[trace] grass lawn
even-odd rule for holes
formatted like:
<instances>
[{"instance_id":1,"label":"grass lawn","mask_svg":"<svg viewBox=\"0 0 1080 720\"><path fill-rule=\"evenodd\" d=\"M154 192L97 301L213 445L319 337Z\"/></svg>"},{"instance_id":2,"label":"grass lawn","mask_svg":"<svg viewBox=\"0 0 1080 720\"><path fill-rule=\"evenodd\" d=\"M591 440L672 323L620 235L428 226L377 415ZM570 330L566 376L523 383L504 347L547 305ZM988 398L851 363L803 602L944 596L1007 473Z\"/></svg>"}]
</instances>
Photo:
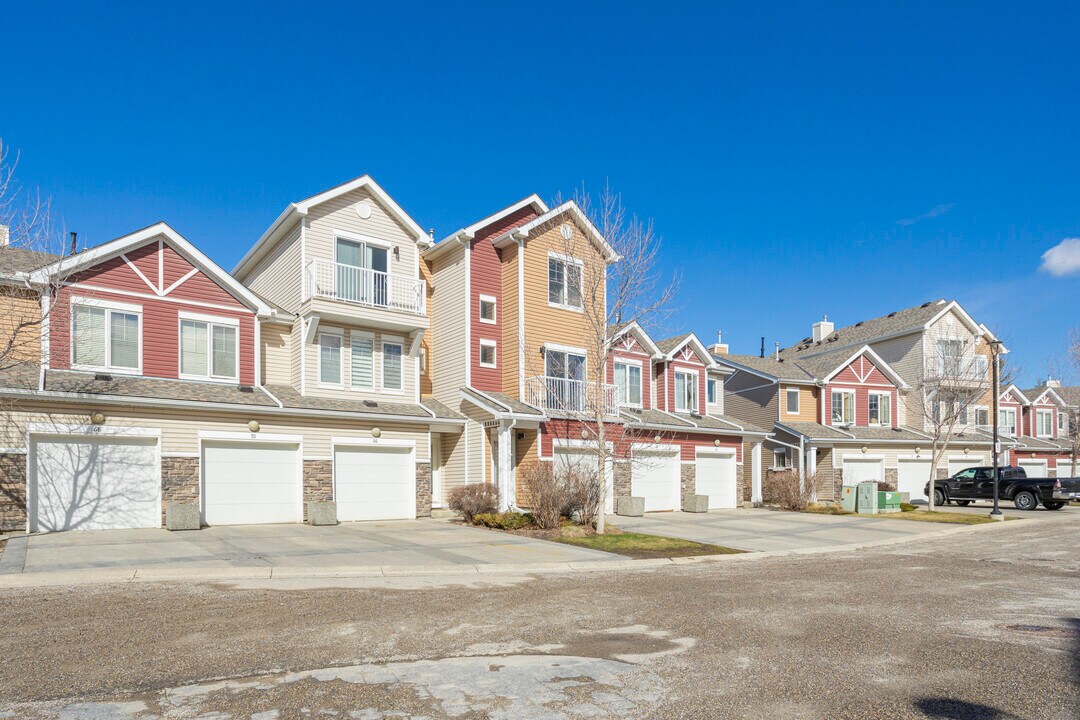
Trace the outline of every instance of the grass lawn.
<instances>
[{"instance_id":1,"label":"grass lawn","mask_svg":"<svg viewBox=\"0 0 1080 720\"><path fill-rule=\"evenodd\" d=\"M868 516L864 515L860 517L874 517L915 521L974 525L998 522L989 518L987 514L974 514L939 511L930 512L923 510L875 515ZM1015 520L1019 518L1006 516L1005 520Z\"/></svg>"},{"instance_id":2,"label":"grass lawn","mask_svg":"<svg viewBox=\"0 0 1080 720\"><path fill-rule=\"evenodd\" d=\"M550 538L557 542L609 552L637 559L652 558L664 558L741 553L745 551L715 545L705 544L683 539L665 537L641 533L623 532L609 528L605 535L565 536Z\"/></svg>"}]
</instances>

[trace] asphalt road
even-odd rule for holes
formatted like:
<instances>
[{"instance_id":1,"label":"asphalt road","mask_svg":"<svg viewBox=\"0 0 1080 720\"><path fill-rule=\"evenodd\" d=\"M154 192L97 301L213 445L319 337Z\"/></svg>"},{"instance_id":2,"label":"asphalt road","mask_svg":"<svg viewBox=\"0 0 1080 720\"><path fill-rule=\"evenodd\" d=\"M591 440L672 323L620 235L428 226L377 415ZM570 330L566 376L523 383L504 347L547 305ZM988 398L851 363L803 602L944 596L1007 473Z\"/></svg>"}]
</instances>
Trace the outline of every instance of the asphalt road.
<instances>
[{"instance_id":1,"label":"asphalt road","mask_svg":"<svg viewBox=\"0 0 1080 720\"><path fill-rule=\"evenodd\" d=\"M251 582L241 586L125 585L2 591L0 597L0 717L67 718L502 718L1040 718L1080 718L1080 509L1069 509L1051 518L887 548L629 572L608 571L570 576L493 576L488 578Z\"/></svg>"}]
</instances>

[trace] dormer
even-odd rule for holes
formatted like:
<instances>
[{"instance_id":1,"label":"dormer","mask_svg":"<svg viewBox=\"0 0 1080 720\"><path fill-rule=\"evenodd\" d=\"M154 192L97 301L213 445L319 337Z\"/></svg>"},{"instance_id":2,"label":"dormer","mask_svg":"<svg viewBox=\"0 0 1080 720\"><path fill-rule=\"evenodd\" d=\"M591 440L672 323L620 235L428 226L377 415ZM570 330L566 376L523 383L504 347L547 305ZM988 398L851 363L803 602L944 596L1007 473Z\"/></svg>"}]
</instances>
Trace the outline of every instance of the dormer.
<instances>
[{"instance_id":1,"label":"dormer","mask_svg":"<svg viewBox=\"0 0 1080 720\"><path fill-rule=\"evenodd\" d=\"M824 388L821 418L821 424L842 427L860 426L865 427L895 428L900 426L900 393L908 389L906 382L879 356L868 346L864 346L853 354L846 357L823 375L822 380Z\"/></svg>"},{"instance_id":2,"label":"dormer","mask_svg":"<svg viewBox=\"0 0 1080 720\"><path fill-rule=\"evenodd\" d=\"M636 323L629 323L620 327L611 329L608 375L608 382L615 385L617 398L620 406L633 408L650 409L656 406L656 394L652 368L652 363L662 358L662 353L645 331Z\"/></svg>"},{"instance_id":3,"label":"dormer","mask_svg":"<svg viewBox=\"0 0 1080 720\"><path fill-rule=\"evenodd\" d=\"M662 354L657 362L655 375L657 384L657 408L679 414L706 415L708 373L718 369L717 363L704 345L693 332L657 342L657 346Z\"/></svg>"}]
</instances>

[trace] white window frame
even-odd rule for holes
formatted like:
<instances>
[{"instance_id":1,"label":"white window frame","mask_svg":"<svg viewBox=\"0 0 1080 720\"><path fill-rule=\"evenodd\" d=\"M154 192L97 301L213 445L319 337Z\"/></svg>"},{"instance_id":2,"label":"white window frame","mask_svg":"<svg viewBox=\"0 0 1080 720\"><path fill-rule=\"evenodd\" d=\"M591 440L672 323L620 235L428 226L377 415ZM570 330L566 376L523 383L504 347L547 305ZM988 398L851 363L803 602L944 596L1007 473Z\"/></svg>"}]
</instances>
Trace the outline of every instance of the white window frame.
<instances>
[{"instance_id":1,"label":"white window frame","mask_svg":"<svg viewBox=\"0 0 1080 720\"><path fill-rule=\"evenodd\" d=\"M785 412L789 415L796 415L800 414L801 408L801 392L799 388L795 387L787 387L785 390ZM790 397L794 391L796 401L794 410L791 409Z\"/></svg>"},{"instance_id":2,"label":"white window frame","mask_svg":"<svg viewBox=\"0 0 1080 720\"><path fill-rule=\"evenodd\" d=\"M892 394L888 392L878 391L872 391L868 393L867 416L868 426L881 427L892 427ZM875 397L878 397L878 422L874 423L870 418L870 400ZM882 419L881 414L881 398L885 398L889 405L889 412L887 418Z\"/></svg>"},{"instance_id":3,"label":"white window frame","mask_svg":"<svg viewBox=\"0 0 1080 720\"><path fill-rule=\"evenodd\" d=\"M583 313L584 297L584 290L583 286L584 278L584 265L583 261L568 255L552 252L548 252L548 273L547 284L545 288L549 306L555 308L563 309ZM550 295L550 261L554 259L568 265L573 264L578 266L581 271L579 275L580 284L579 289L579 293L582 302L581 306L570 305L565 302L552 302ZM568 294L565 289L568 285L564 280L564 300Z\"/></svg>"},{"instance_id":4,"label":"white window frame","mask_svg":"<svg viewBox=\"0 0 1080 720\"><path fill-rule=\"evenodd\" d=\"M628 399L624 403L620 397L619 404L640 409L643 405L645 374L643 368L643 364L639 361L620 358L616 358L613 362L613 382L618 388L617 375L617 371L619 364L627 368L626 374L627 392ZM634 367L639 371L639 394L636 402L629 399L629 391L631 386L629 376L629 368Z\"/></svg>"},{"instance_id":5,"label":"white window frame","mask_svg":"<svg viewBox=\"0 0 1080 720\"><path fill-rule=\"evenodd\" d=\"M403 395L405 390L405 361L406 357L404 339L396 336L382 336L379 345L380 366L379 373L379 385L382 392L389 394L399 394ZM387 345L398 346L401 350L401 388L399 389L386 387L385 361L386 349Z\"/></svg>"},{"instance_id":6,"label":"white window frame","mask_svg":"<svg viewBox=\"0 0 1080 720\"><path fill-rule=\"evenodd\" d=\"M788 452L786 448L774 448L772 452L773 456L773 464L771 469L776 470L785 470L789 469L788 458ZM782 461L778 462L777 458L783 458Z\"/></svg>"},{"instance_id":7,"label":"white window frame","mask_svg":"<svg viewBox=\"0 0 1080 720\"><path fill-rule=\"evenodd\" d=\"M697 413L699 411L698 382L699 374L693 370L674 368L673 387L675 398L675 412ZM685 400L688 398L680 398L677 389L678 377L680 374L692 379L693 395L693 400L694 404L693 408L679 408L680 399ZM685 387L691 387L690 381Z\"/></svg>"},{"instance_id":8,"label":"white window frame","mask_svg":"<svg viewBox=\"0 0 1080 720\"><path fill-rule=\"evenodd\" d=\"M981 425L978 421L980 412L986 413L985 414L987 422L980 426L988 427L991 426L991 421L989 416L990 410L989 406L976 405L971 407L973 420L972 424L977 428Z\"/></svg>"},{"instance_id":9,"label":"white window frame","mask_svg":"<svg viewBox=\"0 0 1080 720\"><path fill-rule=\"evenodd\" d=\"M497 324L497 300L494 296L483 294L479 295L478 314L479 322L487 324ZM492 310L492 319L485 319L483 313L483 308L485 303L490 303Z\"/></svg>"},{"instance_id":10,"label":"white window frame","mask_svg":"<svg viewBox=\"0 0 1080 720\"><path fill-rule=\"evenodd\" d=\"M344 357L344 335L343 331L339 329L328 328L323 330L318 331L316 340L317 360L317 379L319 387L344 388L344 383L345 366ZM332 337L337 338L338 343L339 363L338 382L328 382L323 380L322 345L322 337Z\"/></svg>"},{"instance_id":11,"label":"white window frame","mask_svg":"<svg viewBox=\"0 0 1080 720\"><path fill-rule=\"evenodd\" d=\"M419 367L420 375L427 375L427 351L425 347L421 346L419 350Z\"/></svg>"},{"instance_id":12,"label":"white window frame","mask_svg":"<svg viewBox=\"0 0 1080 720\"><path fill-rule=\"evenodd\" d=\"M93 298L73 296L71 300L71 306L69 322L70 344L69 362L71 369L76 370L108 372L112 374L141 375L143 371L143 307L140 305ZM76 363L75 358L76 343L75 332L75 309L77 305L105 309L105 315L105 365L100 366ZM111 316L113 312L136 315L138 319L138 368L116 367L111 366Z\"/></svg>"},{"instance_id":13,"label":"white window frame","mask_svg":"<svg viewBox=\"0 0 1080 720\"><path fill-rule=\"evenodd\" d=\"M856 396L856 391L849 389L831 389L830 394L831 407L830 410L830 425L835 426L840 426L855 425L857 419ZM852 396L851 406L852 414L850 421L842 416L840 422L836 421L834 415L836 407L836 400L835 395ZM846 407L846 403L842 401L841 406L842 410Z\"/></svg>"},{"instance_id":14,"label":"white window frame","mask_svg":"<svg viewBox=\"0 0 1080 720\"><path fill-rule=\"evenodd\" d=\"M1053 437L1053 410L1035 410L1035 429L1037 437ZM1040 416L1049 418L1047 425L1049 432L1045 433L1041 433L1040 422Z\"/></svg>"},{"instance_id":15,"label":"white window frame","mask_svg":"<svg viewBox=\"0 0 1080 720\"><path fill-rule=\"evenodd\" d=\"M1003 432L1007 430L1009 426L1009 424L1001 420L1001 414L1005 414L1007 416L1011 413L1012 419L1012 436L1016 436L1019 429L1017 425L1017 411L1013 408L999 408L999 429Z\"/></svg>"},{"instance_id":16,"label":"white window frame","mask_svg":"<svg viewBox=\"0 0 1080 720\"><path fill-rule=\"evenodd\" d=\"M239 381L240 350L240 321L236 318L232 318L200 314L181 311L178 315L177 329L178 345L178 378L185 379L225 383ZM183 364L183 346L181 332L183 321L203 323L207 327L207 375L200 375L182 372ZM233 328L236 333L236 352L234 360L234 371L232 375L226 376L213 374L213 329L214 325Z\"/></svg>"},{"instance_id":17,"label":"white window frame","mask_svg":"<svg viewBox=\"0 0 1080 720\"><path fill-rule=\"evenodd\" d=\"M707 378L706 383L706 403L709 404L714 405L718 404L716 399L717 397L717 388L719 382L717 378Z\"/></svg>"},{"instance_id":18,"label":"white window frame","mask_svg":"<svg viewBox=\"0 0 1080 720\"><path fill-rule=\"evenodd\" d=\"M478 358L480 367L489 368L497 368L497 340L479 339L479 349ZM494 360L489 363L484 362L483 357L485 348L491 348Z\"/></svg>"},{"instance_id":19,"label":"white window frame","mask_svg":"<svg viewBox=\"0 0 1080 720\"><path fill-rule=\"evenodd\" d=\"M348 384L351 389L361 391L373 391L376 387L376 368L378 356L380 355L380 347L376 340L374 333L366 331L354 330L350 330L349 335L349 342L348 346L349 352ZM371 342L372 351L371 370L371 385L356 385L353 381L353 357L352 346L354 338L368 340Z\"/></svg>"}]
</instances>

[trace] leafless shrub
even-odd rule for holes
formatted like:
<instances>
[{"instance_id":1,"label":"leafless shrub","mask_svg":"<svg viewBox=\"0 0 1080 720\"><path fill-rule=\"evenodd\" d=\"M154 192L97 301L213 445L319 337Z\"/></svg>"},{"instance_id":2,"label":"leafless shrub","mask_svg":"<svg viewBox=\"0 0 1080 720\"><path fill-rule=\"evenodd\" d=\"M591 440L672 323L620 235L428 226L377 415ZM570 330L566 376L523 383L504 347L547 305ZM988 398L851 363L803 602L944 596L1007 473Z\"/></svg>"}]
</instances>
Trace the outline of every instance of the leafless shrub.
<instances>
[{"instance_id":1,"label":"leafless shrub","mask_svg":"<svg viewBox=\"0 0 1080 720\"><path fill-rule=\"evenodd\" d=\"M604 501L604 482L600 474L594 469L580 466L566 473L563 479L566 496L566 505L564 509L564 515L571 517L576 515L581 524L588 527L595 527Z\"/></svg>"},{"instance_id":2,"label":"leafless shrub","mask_svg":"<svg viewBox=\"0 0 1080 720\"><path fill-rule=\"evenodd\" d=\"M532 513L537 527L543 530L557 529L570 504L570 496L564 476L555 473L551 463L544 462L529 466L523 470L523 480L532 489L533 504Z\"/></svg>"},{"instance_id":3,"label":"leafless shrub","mask_svg":"<svg viewBox=\"0 0 1080 720\"><path fill-rule=\"evenodd\" d=\"M473 524L476 515L496 512L498 508L498 490L496 486L490 483L479 483L460 486L451 489L448 495L448 504L451 509L460 513L467 523Z\"/></svg>"},{"instance_id":4,"label":"leafless shrub","mask_svg":"<svg viewBox=\"0 0 1080 720\"><path fill-rule=\"evenodd\" d=\"M766 504L775 505L789 511L804 512L814 498L816 478L812 475L804 476L794 469L767 473L762 485L763 499Z\"/></svg>"}]
</instances>

